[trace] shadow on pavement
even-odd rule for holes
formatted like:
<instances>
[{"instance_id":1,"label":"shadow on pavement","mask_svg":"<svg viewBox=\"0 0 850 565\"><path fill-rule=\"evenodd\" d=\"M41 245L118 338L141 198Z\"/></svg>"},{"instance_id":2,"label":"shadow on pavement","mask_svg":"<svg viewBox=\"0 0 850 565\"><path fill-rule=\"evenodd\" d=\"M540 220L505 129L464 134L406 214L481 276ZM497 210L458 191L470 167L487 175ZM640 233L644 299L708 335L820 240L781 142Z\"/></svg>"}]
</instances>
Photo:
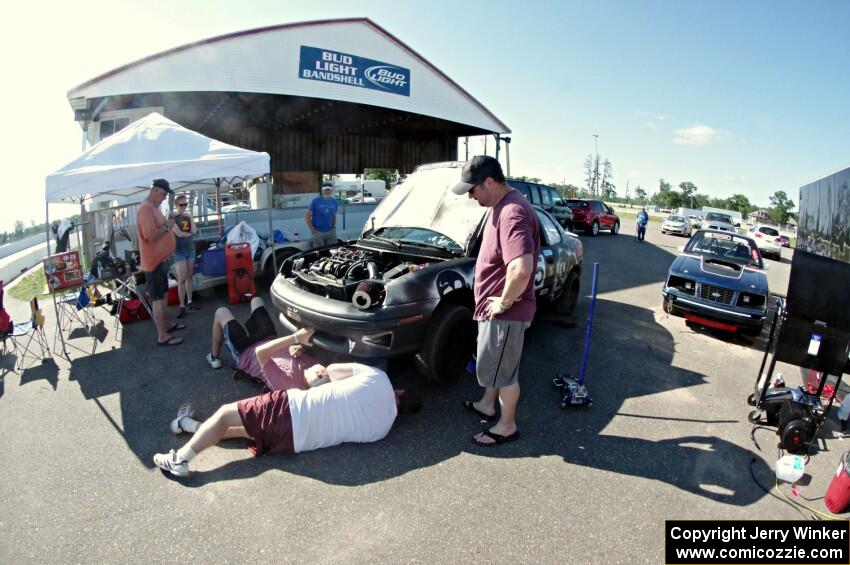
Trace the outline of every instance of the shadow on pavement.
<instances>
[{"instance_id":1,"label":"shadow on pavement","mask_svg":"<svg viewBox=\"0 0 850 565\"><path fill-rule=\"evenodd\" d=\"M614 237L609 233L602 233L597 237L581 235L581 240L584 247L584 261L582 277L582 293L589 296L591 287L593 262L600 262L600 271L605 276L600 276L598 292L602 294L661 282L665 281L670 266L678 253L678 249L662 246L655 242L639 242L635 235L622 232ZM626 269L622 266L640 264L640 269ZM683 246L688 239L683 239Z\"/></svg>"},{"instance_id":2,"label":"shadow on pavement","mask_svg":"<svg viewBox=\"0 0 850 565\"><path fill-rule=\"evenodd\" d=\"M427 384L409 371L393 378L395 386L418 388L427 399L421 415L400 417L387 438L374 444L341 446L293 456L280 455L242 459L179 481L189 487L255 476L273 469L305 476L330 484L352 486L383 481L418 469L434 466L465 452L487 457L512 458L562 457L565 463L665 482L682 490L728 504L750 505L764 495L740 469L748 468L754 453L715 435L689 434L657 441L602 433L615 417L666 420L670 422L721 425L740 422L700 417L684 418L653 414L619 414L624 400L697 386L706 382L702 375L673 366L674 338L654 320L651 311L601 299L597 304L597 334L594 339L588 385L594 395L594 405L588 409L561 410L559 404L560 398L550 382L555 373L579 364L584 333L583 326L564 329L546 322L536 324L528 331L522 371L523 396L519 410L520 441L493 448L476 447L471 440L473 434L486 427L460 405L463 398L475 398L481 393L472 375L448 385ZM754 472L766 477L771 472L758 457ZM563 340L566 346L555 354L544 345ZM175 446L159 432L159 451ZM629 366L628 359L641 359L639 368ZM624 328L617 322L625 318L633 322ZM150 454L139 454L143 460Z\"/></svg>"},{"instance_id":3,"label":"shadow on pavement","mask_svg":"<svg viewBox=\"0 0 850 565\"><path fill-rule=\"evenodd\" d=\"M53 358L48 358L40 363L37 362L22 371L20 379L20 386L39 380L45 380L51 386L54 391L57 389L59 376L59 367Z\"/></svg>"}]
</instances>

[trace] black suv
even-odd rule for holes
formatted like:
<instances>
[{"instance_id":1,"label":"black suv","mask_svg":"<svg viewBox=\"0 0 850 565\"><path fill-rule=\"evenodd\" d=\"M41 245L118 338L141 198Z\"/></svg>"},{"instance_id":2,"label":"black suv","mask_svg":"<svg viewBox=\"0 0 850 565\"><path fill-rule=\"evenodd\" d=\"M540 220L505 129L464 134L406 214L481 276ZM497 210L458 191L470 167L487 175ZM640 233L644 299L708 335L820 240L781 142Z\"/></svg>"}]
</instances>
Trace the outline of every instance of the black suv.
<instances>
[{"instance_id":1,"label":"black suv","mask_svg":"<svg viewBox=\"0 0 850 565\"><path fill-rule=\"evenodd\" d=\"M573 213L571 208L565 204L559 192L554 188L549 186L531 182L512 179L508 178L507 183L519 191L534 205L541 207L552 215L560 225L571 232L573 229Z\"/></svg>"}]
</instances>

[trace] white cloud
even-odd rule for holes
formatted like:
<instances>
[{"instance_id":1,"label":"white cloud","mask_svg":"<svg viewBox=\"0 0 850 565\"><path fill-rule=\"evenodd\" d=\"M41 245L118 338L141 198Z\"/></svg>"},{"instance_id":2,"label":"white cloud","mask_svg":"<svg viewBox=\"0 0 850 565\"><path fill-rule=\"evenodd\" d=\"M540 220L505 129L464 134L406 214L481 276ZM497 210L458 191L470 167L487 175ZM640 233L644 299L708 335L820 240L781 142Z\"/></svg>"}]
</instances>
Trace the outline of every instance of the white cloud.
<instances>
[{"instance_id":1,"label":"white cloud","mask_svg":"<svg viewBox=\"0 0 850 565\"><path fill-rule=\"evenodd\" d=\"M718 139L720 134L719 130L703 124L696 124L690 127L674 130L674 136L672 140L674 144L685 145L692 145L701 146L710 144L714 142Z\"/></svg>"}]
</instances>

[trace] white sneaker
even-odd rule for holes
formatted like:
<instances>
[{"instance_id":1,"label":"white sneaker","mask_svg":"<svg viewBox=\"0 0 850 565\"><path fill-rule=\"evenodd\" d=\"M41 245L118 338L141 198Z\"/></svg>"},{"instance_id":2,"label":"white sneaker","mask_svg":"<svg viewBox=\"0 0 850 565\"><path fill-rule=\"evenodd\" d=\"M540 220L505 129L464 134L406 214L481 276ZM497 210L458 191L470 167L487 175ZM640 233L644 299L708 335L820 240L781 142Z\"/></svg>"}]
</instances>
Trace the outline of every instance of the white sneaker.
<instances>
[{"instance_id":1,"label":"white sneaker","mask_svg":"<svg viewBox=\"0 0 850 565\"><path fill-rule=\"evenodd\" d=\"M211 352L206 355L206 360L210 366L214 369L218 369L222 367L222 361L217 357L213 357Z\"/></svg>"},{"instance_id":2,"label":"white sneaker","mask_svg":"<svg viewBox=\"0 0 850 565\"><path fill-rule=\"evenodd\" d=\"M169 426L170 430L173 434L180 434L185 431L180 424L181 420L185 417L192 418L195 413L189 404L184 404L179 407L176 417L171 421Z\"/></svg>"},{"instance_id":3,"label":"white sneaker","mask_svg":"<svg viewBox=\"0 0 850 565\"><path fill-rule=\"evenodd\" d=\"M176 457L176 453L173 449L166 453L158 453L154 455L153 460L156 465L161 469L179 477L185 477L189 475L188 461L177 462Z\"/></svg>"}]
</instances>

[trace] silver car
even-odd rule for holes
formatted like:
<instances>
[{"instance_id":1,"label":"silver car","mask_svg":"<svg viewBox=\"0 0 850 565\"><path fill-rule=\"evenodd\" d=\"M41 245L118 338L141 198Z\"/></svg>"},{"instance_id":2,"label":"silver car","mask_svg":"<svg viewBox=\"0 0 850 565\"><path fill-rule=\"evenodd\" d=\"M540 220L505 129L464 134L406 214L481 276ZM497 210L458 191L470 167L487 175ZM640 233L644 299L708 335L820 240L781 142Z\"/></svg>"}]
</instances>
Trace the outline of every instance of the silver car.
<instances>
[{"instance_id":1,"label":"silver car","mask_svg":"<svg viewBox=\"0 0 850 565\"><path fill-rule=\"evenodd\" d=\"M672 214L663 220L661 228L662 233L667 234L674 234L689 237L692 233L693 228L688 218L681 215Z\"/></svg>"}]
</instances>

